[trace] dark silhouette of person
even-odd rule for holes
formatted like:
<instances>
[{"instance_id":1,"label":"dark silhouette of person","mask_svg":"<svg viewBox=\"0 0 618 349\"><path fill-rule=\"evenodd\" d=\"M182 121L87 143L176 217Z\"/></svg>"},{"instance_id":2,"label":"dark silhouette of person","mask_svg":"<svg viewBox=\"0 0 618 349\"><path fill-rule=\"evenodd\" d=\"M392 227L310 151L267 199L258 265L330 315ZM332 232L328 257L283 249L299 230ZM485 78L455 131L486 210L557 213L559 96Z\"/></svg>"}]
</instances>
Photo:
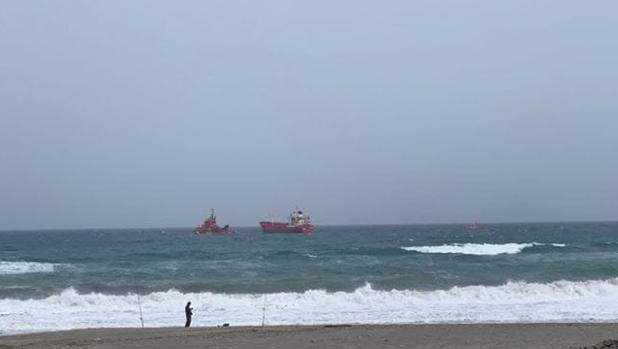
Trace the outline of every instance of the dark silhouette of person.
<instances>
[{"instance_id":1,"label":"dark silhouette of person","mask_svg":"<svg viewBox=\"0 0 618 349\"><path fill-rule=\"evenodd\" d=\"M190 327L191 323L191 320L193 313L192 314L191 301L190 303L189 301L185 307L185 311L186 319L185 328L186 328Z\"/></svg>"}]
</instances>

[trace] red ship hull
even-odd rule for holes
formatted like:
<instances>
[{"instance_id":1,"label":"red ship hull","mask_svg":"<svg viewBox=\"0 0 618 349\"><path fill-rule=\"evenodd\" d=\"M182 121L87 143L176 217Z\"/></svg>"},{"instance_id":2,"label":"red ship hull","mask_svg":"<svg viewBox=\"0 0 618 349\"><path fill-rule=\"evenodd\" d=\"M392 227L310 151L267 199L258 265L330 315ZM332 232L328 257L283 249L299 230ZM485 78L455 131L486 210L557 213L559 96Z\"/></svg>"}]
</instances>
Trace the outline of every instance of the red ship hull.
<instances>
[{"instance_id":1,"label":"red ship hull","mask_svg":"<svg viewBox=\"0 0 618 349\"><path fill-rule=\"evenodd\" d=\"M207 229L200 229L199 227L194 230L194 234L201 235L228 235L236 233L233 229L229 228Z\"/></svg>"},{"instance_id":2,"label":"red ship hull","mask_svg":"<svg viewBox=\"0 0 618 349\"><path fill-rule=\"evenodd\" d=\"M466 226L468 230L477 230L481 228L481 226L477 223L472 223L474 224L469 224Z\"/></svg>"},{"instance_id":3,"label":"red ship hull","mask_svg":"<svg viewBox=\"0 0 618 349\"><path fill-rule=\"evenodd\" d=\"M259 222L264 234L265 233L286 233L309 234L314 231L314 226L310 224L306 224L292 225L288 223L278 222Z\"/></svg>"}]
</instances>

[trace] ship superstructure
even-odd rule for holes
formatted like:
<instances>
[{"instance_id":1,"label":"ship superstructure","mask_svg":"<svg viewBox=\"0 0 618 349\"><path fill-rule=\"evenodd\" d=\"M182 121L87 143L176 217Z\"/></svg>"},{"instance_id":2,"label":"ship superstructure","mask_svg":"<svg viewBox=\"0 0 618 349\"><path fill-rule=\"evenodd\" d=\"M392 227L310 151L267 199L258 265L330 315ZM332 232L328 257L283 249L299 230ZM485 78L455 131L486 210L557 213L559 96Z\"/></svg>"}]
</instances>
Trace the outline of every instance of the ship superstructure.
<instances>
[{"instance_id":1,"label":"ship superstructure","mask_svg":"<svg viewBox=\"0 0 618 349\"><path fill-rule=\"evenodd\" d=\"M221 235L229 234L233 234L236 232L228 224L223 227L218 226L216 219L216 216L213 209L211 209L211 214L204 222L194 229L194 234L223 234Z\"/></svg>"}]
</instances>

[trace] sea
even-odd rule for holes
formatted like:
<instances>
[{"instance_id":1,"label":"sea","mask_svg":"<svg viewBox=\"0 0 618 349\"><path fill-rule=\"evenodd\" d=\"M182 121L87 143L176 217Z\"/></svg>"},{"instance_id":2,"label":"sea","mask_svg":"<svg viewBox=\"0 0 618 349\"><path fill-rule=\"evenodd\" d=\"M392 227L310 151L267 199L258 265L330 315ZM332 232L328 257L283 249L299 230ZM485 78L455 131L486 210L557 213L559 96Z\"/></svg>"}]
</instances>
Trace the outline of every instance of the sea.
<instances>
[{"instance_id":1,"label":"sea","mask_svg":"<svg viewBox=\"0 0 618 349\"><path fill-rule=\"evenodd\" d=\"M247 325L344 324L526 323L539 322L618 322L618 222L600 223L482 224L478 230L468 230L465 224L433 225L318 226L312 235L264 234L256 227L239 228L237 234L230 236L197 236L188 228L90 230L0 231L0 335L83 328L183 326L184 306L190 300L194 309L193 326Z\"/></svg>"}]
</instances>

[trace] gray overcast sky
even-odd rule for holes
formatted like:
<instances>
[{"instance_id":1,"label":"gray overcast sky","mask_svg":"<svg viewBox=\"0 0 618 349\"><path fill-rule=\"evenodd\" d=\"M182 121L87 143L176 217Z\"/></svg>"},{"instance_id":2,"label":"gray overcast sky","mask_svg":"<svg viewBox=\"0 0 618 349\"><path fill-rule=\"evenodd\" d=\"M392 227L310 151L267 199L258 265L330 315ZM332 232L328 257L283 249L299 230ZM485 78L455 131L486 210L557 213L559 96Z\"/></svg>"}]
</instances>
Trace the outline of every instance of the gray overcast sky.
<instances>
[{"instance_id":1,"label":"gray overcast sky","mask_svg":"<svg viewBox=\"0 0 618 349\"><path fill-rule=\"evenodd\" d=\"M214 206L223 224L254 225L270 213L284 216L297 205L311 213L317 224L411 223L432 222L602 220L618 219L618 3L614 1L178 1L0 1L0 229L111 227L193 226Z\"/></svg>"}]
</instances>

